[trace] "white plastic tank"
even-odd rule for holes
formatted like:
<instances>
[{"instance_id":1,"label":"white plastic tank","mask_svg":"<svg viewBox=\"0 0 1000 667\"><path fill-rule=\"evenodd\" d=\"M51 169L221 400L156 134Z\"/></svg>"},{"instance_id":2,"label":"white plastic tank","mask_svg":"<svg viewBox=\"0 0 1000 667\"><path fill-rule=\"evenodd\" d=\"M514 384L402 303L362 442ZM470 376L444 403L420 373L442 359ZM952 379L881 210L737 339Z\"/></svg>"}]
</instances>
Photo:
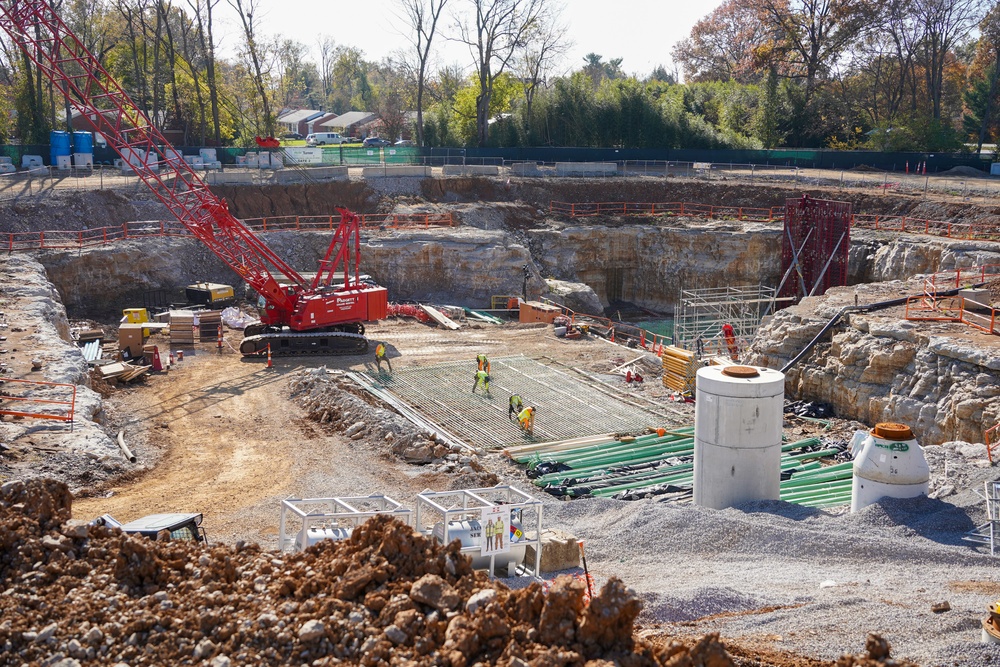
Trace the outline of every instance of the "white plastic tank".
<instances>
[{"instance_id":1,"label":"white plastic tank","mask_svg":"<svg viewBox=\"0 0 1000 667\"><path fill-rule=\"evenodd\" d=\"M697 370L694 460L694 502L698 505L719 509L757 500L777 500L779 496L782 423L784 392L784 374L777 370L747 366L710 366Z\"/></svg>"},{"instance_id":2,"label":"white plastic tank","mask_svg":"<svg viewBox=\"0 0 1000 667\"><path fill-rule=\"evenodd\" d=\"M851 512L856 512L884 497L899 498L911 498L927 494L929 490L929 469L923 450L918 444L909 427L902 424L888 422L876 424L862 444L853 464L853 478Z\"/></svg>"}]
</instances>

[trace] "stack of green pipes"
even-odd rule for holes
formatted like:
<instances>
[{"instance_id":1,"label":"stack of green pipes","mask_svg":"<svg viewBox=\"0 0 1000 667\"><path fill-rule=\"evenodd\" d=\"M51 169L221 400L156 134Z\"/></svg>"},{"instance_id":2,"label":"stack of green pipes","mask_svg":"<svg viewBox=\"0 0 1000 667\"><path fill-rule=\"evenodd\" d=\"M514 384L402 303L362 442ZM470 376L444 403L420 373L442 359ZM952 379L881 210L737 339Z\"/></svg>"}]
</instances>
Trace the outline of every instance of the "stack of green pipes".
<instances>
[{"instance_id":1,"label":"stack of green pipes","mask_svg":"<svg viewBox=\"0 0 1000 667\"><path fill-rule=\"evenodd\" d=\"M694 427L682 427L666 431L662 436L654 433L623 442L609 435L506 449L511 458L537 473L533 483L558 496L579 497L583 496L610 497L627 492L640 496L645 489L661 488L690 489L693 485ZM851 502L852 462L824 466L818 460L835 456L840 451L836 448L804 451L822 444L817 437L782 445L781 470L784 478L780 486L780 500L816 507L828 507Z\"/></svg>"}]
</instances>

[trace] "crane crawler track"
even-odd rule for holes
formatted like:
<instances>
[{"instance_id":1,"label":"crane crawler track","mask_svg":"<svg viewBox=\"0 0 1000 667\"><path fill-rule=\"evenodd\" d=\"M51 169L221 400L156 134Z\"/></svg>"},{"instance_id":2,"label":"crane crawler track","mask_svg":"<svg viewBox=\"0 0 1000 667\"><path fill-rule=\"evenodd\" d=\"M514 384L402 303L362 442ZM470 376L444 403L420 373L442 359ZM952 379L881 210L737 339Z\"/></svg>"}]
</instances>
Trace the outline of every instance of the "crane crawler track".
<instances>
[{"instance_id":1,"label":"crane crawler track","mask_svg":"<svg viewBox=\"0 0 1000 667\"><path fill-rule=\"evenodd\" d=\"M352 333L326 331L328 332L300 333L291 332L259 334L244 338L240 345L240 352L244 355L265 354L270 343L272 356L317 355L341 355L362 354L368 351L369 345L368 341L364 336Z\"/></svg>"}]
</instances>

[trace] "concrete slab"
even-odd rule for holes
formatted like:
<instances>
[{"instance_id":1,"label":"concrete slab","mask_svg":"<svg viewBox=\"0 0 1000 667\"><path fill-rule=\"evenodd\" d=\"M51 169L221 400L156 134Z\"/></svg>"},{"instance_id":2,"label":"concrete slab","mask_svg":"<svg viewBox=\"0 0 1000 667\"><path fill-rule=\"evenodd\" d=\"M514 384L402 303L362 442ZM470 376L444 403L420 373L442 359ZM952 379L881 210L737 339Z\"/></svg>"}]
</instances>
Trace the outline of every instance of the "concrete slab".
<instances>
[{"instance_id":1,"label":"concrete slab","mask_svg":"<svg viewBox=\"0 0 1000 667\"><path fill-rule=\"evenodd\" d=\"M488 165L443 165L442 170L443 176L495 176L499 175L499 167Z\"/></svg>"},{"instance_id":2,"label":"concrete slab","mask_svg":"<svg viewBox=\"0 0 1000 667\"><path fill-rule=\"evenodd\" d=\"M365 167L362 172L363 178L396 177L428 177L432 176L432 167L428 166L412 165L387 165L376 167Z\"/></svg>"}]
</instances>

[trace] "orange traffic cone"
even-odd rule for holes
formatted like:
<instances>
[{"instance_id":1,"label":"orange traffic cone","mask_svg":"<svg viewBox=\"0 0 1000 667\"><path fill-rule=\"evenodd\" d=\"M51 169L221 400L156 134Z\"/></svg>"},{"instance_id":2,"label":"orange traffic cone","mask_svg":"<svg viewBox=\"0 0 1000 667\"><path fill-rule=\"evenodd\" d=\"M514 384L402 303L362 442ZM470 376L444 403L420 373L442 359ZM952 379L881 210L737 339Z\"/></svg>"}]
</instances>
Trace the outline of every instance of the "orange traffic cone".
<instances>
[{"instance_id":1,"label":"orange traffic cone","mask_svg":"<svg viewBox=\"0 0 1000 667\"><path fill-rule=\"evenodd\" d=\"M218 327L218 344L217 346L220 353L223 347L223 328L221 324Z\"/></svg>"},{"instance_id":2,"label":"orange traffic cone","mask_svg":"<svg viewBox=\"0 0 1000 667\"><path fill-rule=\"evenodd\" d=\"M163 369L157 346L154 346L153 351L152 363L151 366L154 371L162 371Z\"/></svg>"},{"instance_id":3,"label":"orange traffic cone","mask_svg":"<svg viewBox=\"0 0 1000 667\"><path fill-rule=\"evenodd\" d=\"M268 368L272 368L273 367L271 354L271 347L269 342L267 345L267 363L266 367Z\"/></svg>"}]
</instances>

